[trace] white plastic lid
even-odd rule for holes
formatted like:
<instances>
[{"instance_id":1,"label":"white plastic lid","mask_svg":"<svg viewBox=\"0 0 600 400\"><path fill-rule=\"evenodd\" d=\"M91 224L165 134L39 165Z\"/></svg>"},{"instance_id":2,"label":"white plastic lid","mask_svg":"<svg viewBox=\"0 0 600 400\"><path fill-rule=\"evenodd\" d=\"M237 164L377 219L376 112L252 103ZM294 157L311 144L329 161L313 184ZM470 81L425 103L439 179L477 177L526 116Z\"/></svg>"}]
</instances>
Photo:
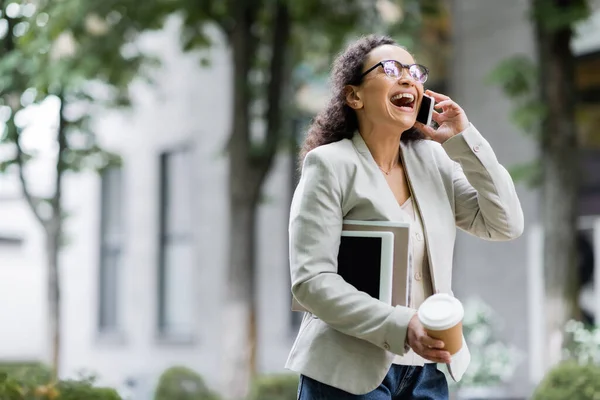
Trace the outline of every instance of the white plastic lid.
<instances>
[{"instance_id":1,"label":"white plastic lid","mask_svg":"<svg viewBox=\"0 0 600 400\"><path fill-rule=\"evenodd\" d=\"M436 294L427 298L419 308L418 311L418 315L421 322L425 328L433 330L445 330L451 328L460 322L464 316L464 310L461 302L457 299L447 294Z\"/></svg>"}]
</instances>

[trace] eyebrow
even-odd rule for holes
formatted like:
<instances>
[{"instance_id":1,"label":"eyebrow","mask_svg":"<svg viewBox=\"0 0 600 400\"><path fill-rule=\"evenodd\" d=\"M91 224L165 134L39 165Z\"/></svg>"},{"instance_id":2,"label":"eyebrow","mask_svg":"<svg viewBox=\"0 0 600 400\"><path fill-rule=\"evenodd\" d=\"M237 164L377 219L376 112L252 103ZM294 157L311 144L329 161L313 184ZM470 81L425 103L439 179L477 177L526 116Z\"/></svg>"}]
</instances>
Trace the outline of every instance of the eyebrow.
<instances>
[{"instance_id":1,"label":"eyebrow","mask_svg":"<svg viewBox=\"0 0 600 400\"><path fill-rule=\"evenodd\" d=\"M396 62L402 65L403 66L408 66L412 65L417 64L416 61L411 63L407 64L395 59L383 59L375 64L364 72L361 73L361 77L363 77L380 66L384 66L382 64L385 62L392 61Z\"/></svg>"}]
</instances>

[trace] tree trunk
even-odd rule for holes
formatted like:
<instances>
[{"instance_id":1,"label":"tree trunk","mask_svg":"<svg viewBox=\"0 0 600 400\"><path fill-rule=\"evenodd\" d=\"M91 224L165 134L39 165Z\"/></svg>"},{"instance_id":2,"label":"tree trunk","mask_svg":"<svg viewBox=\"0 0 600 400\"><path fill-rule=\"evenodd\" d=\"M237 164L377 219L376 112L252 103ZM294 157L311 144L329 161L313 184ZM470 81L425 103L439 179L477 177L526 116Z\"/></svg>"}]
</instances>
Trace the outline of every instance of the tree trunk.
<instances>
[{"instance_id":1,"label":"tree trunk","mask_svg":"<svg viewBox=\"0 0 600 400\"><path fill-rule=\"evenodd\" d=\"M570 27L552 30L544 28L544 21L537 17L536 22L537 45L539 54L541 98L546 102L548 115L543 122L541 145L543 172L541 217L544 229L544 264L546 304L545 314L546 318L547 348L545 365L550 366L560 360L563 341L563 334L565 323L576 315L577 281L577 264L576 241L578 207L579 173L579 146L576 133L574 105L575 101L574 58L570 48L570 42L572 34ZM537 7L549 0L534 0L533 5ZM553 0L562 5L565 1Z\"/></svg>"},{"instance_id":2,"label":"tree trunk","mask_svg":"<svg viewBox=\"0 0 600 400\"><path fill-rule=\"evenodd\" d=\"M256 259L255 253L256 243L256 215L260 190L262 185L253 169L246 163L240 149L245 147L239 136L232 138L231 145L229 185L229 257L225 295L224 328L224 367L225 375L224 398L238 400L247 396L251 381L256 373L257 364L256 285L255 279Z\"/></svg>"},{"instance_id":3,"label":"tree trunk","mask_svg":"<svg viewBox=\"0 0 600 400\"><path fill-rule=\"evenodd\" d=\"M51 222L52 227L46 232L46 251L48 271L48 297L49 323L51 342L51 353L52 381L57 382L60 369L61 335L60 280L59 268L58 264L60 241L60 221L56 218L56 220Z\"/></svg>"},{"instance_id":4,"label":"tree trunk","mask_svg":"<svg viewBox=\"0 0 600 400\"><path fill-rule=\"evenodd\" d=\"M252 378L256 371L257 325L256 324L255 246L256 222L256 205L251 201L239 201L233 198L230 202L230 238L229 267L227 276L226 297L224 318L226 326L223 337L224 343L226 380L224 398L229 399L241 399L246 397Z\"/></svg>"},{"instance_id":5,"label":"tree trunk","mask_svg":"<svg viewBox=\"0 0 600 400\"><path fill-rule=\"evenodd\" d=\"M256 215L263 184L273 163L279 142L282 110L281 102L287 65L286 58L290 27L289 9L284 1L277 1L274 8L269 75L270 79L266 92L267 108L265 141L259 146L253 143L250 133L251 119L249 110L253 103L249 75L254 65L258 40L252 33L260 3L236 5L236 21L229 36L234 62L233 127L228 146L229 154L229 255L224 320L224 396L226 400L243 398L247 395L250 384L258 369L258 335L255 273L256 267Z\"/></svg>"},{"instance_id":6,"label":"tree trunk","mask_svg":"<svg viewBox=\"0 0 600 400\"><path fill-rule=\"evenodd\" d=\"M59 255L62 239L63 212L62 211L62 182L65 169L64 157L67 146L67 122L64 115L65 105L65 98L64 93L60 92L57 96L60 100L59 117L56 140L58 146L55 170L54 194L50 201L52 211L52 215L46 227L48 242L47 248L49 275L49 297L52 334L52 342L53 346L52 355L53 378L57 381L60 371L61 335L61 313L60 290Z\"/></svg>"},{"instance_id":7,"label":"tree trunk","mask_svg":"<svg viewBox=\"0 0 600 400\"><path fill-rule=\"evenodd\" d=\"M256 40L251 34L251 27L255 23L256 8L239 6L236 10L236 22L230 36L234 64L233 79L233 122L232 131L228 146L229 156L229 247L227 277L224 303L223 364L223 395L226 400L243 398L247 395L252 375L253 352L256 348L255 299L254 268L255 270L254 240L256 228L256 211L258 183L250 176L252 171L250 159L250 108L252 100L248 76L251 70L255 52Z\"/></svg>"}]
</instances>

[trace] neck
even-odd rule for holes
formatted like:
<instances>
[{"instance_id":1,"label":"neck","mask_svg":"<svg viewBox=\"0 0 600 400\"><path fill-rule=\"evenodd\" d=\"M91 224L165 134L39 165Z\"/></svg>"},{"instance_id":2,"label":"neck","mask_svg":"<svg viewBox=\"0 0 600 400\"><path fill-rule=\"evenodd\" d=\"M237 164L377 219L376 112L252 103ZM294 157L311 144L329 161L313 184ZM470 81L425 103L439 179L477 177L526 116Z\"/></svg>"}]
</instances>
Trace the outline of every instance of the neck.
<instances>
[{"instance_id":1,"label":"neck","mask_svg":"<svg viewBox=\"0 0 600 400\"><path fill-rule=\"evenodd\" d=\"M399 163L400 141L403 130L396 127L369 125L371 126L359 126L359 131L374 159L380 168L386 171L390 171Z\"/></svg>"}]
</instances>

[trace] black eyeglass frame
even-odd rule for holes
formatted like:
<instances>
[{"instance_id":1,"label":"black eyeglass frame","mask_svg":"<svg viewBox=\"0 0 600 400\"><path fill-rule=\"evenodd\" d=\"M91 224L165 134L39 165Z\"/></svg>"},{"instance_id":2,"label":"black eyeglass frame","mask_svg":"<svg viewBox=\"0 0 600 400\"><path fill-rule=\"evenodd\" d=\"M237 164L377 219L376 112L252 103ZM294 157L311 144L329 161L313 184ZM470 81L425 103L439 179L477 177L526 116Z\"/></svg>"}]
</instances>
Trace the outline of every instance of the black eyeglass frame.
<instances>
[{"instance_id":1,"label":"black eyeglass frame","mask_svg":"<svg viewBox=\"0 0 600 400\"><path fill-rule=\"evenodd\" d=\"M421 83L425 83L427 81L429 74L429 69L423 65L415 63L416 64L404 64L396 60L382 60L370 68L360 75L359 79L362 80L366 75L380 66L382 66L385 74L389 76L385 70L384 63L394 63L401 66L402 70L407 69L411 77ZM425 75L426 77L424 81L417 80L410 74L410 70L412 66L417 66L421 68L425 71Z\"/></svg>"}]
</instances>

